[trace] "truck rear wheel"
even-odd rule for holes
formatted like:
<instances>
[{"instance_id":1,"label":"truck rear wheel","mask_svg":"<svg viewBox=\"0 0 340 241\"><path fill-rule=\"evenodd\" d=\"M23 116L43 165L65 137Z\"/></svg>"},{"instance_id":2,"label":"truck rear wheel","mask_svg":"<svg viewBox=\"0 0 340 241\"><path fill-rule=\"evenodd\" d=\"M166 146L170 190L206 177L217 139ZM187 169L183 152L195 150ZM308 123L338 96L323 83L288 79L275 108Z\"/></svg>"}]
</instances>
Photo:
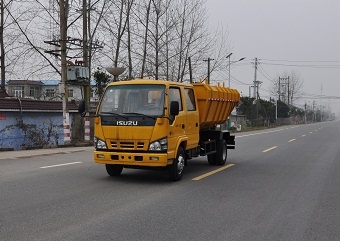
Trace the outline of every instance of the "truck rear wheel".
<instances>
[{"instance_id":1,"label":"truck rear wheel","mask_svg":"<svg viewBox=\"0 0 340 241\"><path fill-rule=\"evenodd\" d=\"M175 181L177 181L181 180L183 173L185 162L185 151L184 151L183 147L179 146L176 158L171 165L170 165L168 170L169 174L170 180Z\"/></svg>"},{"instance_id":2,"label":"truck rear wheel","mask_svg":"<svg viewBox=\"0 0 340 241\"><path fill-rule=\"evenodd\" d=\"M106 170L109 175L112 176L119 176L121 173L123 169L123 166L118 165L106 164L105 167L106 165Z\"/></svg>"},{"instance_id":3,"label":"truck rear wheel","mask_svg":"<svg viewBox=\"0 0 340 241\"><path fill-rule=\"evenodd\" d=\"M226 163L227 157L227 144L225 140L223 139L216 142L216 152L213 154L208 155L208 163L211 165L215 165L222 166Z\"/></svg>"},{"instance_id":4,"label":"truck rear wheel","mask_svg":"<svg viewBox=\"0 0 340 241\"><path fill-rule=\"evenodd\" d=\"M216 165L216 156L215 158L216 154L217 153L212 153L214 154L210 154L207 156L209 165Z\"/></svg>"}]
</instances>

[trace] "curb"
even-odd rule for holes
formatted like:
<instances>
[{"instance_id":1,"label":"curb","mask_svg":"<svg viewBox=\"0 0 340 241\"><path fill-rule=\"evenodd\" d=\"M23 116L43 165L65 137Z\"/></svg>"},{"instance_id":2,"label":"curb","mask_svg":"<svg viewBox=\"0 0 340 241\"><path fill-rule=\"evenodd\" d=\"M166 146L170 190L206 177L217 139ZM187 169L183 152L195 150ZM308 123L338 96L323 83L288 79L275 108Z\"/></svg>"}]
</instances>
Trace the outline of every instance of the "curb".
<instances>
[{"instance_id":1,"label":"curb","mask_svg":"<svg viewBox=\"0 0 340 241\"><path fill-rule=\"evenodd\" d=\"M29 150L13 151L9 151L1 152L0 159L1 160L10 160L22 158L29 158L33 157L49 155L58 154L65 154L84 151L94 150L94 146L87 146L83 147L69 147L57 148L39 149Z\"/></svg>"}]
</instances>

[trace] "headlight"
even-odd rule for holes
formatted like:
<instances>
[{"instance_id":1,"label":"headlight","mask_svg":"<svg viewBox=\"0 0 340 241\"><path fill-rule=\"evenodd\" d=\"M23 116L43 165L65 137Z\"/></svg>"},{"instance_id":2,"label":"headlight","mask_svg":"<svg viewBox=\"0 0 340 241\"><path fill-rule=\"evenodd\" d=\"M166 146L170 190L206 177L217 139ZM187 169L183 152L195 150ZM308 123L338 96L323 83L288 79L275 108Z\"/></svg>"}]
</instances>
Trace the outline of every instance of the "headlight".
<instances>
[{"instance_id":1,"label":"headlight","mask_svg":"<svg viewBox=\"0 0 340 241\"><path fill-rule=\"evenodd\" d=\"M102 140L96 137L94 137L94 147L97 149L107 149L107 147L105 141Z\"/></svg>"},{"instance_id":2,"label":"headlight","mask_svg":"<svg viewBox=\"0 0 340 241\"><path fill-rule=\"evenodd\" d=\"M167 150L167 138L164 138L160 139L150 143L149 148L150 151L162 151Z\"/></svg>"}]
</instances>

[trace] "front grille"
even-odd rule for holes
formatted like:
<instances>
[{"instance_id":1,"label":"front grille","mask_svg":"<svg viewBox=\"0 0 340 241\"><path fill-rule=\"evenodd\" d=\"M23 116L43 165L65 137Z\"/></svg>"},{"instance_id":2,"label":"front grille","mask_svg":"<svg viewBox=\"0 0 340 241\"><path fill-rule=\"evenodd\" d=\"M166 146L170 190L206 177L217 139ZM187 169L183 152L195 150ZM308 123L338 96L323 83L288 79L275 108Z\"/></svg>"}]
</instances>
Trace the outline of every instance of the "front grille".
<instances>
[{"instance_id":1,"label":"front grille","mask_svg":"<svg viewBox=\"0 0 340 241\"><path fill-rule=\"evenodd\" d=\"M134 150L135 147L134 142L120 142L120 148L127 149L132 149L133 148Z\"/></svg>"},{"instance_id":2,"label":"front grille","mask_svg":"<svg viewBox=\"0 0 340 241\"><path fill-rule=\"evenodd\" d=\"M143 150L145 145L145 143L144 142L136 141L111 141L110 144L111 144L111 148L114 149L120 150L120 149L137 150Z\"/></svg>"}]
</instances>

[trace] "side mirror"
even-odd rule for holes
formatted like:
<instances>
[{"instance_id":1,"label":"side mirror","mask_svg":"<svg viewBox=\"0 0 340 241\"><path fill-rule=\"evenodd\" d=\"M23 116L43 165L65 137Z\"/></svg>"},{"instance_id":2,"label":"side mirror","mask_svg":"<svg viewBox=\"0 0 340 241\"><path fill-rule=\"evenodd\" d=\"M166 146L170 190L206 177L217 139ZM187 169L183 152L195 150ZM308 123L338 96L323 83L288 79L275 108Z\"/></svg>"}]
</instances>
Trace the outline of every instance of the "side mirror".
<instances>
[{"instance_id":1,"label":"side mirror","mask_svg":"<svg viewBox=\"0 0 340 241\"><path fill-rule=\"evenodd\" d=\"M79 112L81 116L85 116L86 107L85 106L85 101L83 100L82 99L79 103L78 108L78 112Z\"/></svg>"},{"instance_id":2,"label":"side mirror","mask_svg":"<svg viewBox=\"0 0 340 241\"><path fill-rule=\"evenodd\" d=\"M179 113L179 102L177 101L171 101L170 104L170 115L175 116L177 116Z\"/></svg>"}]
</instances>

